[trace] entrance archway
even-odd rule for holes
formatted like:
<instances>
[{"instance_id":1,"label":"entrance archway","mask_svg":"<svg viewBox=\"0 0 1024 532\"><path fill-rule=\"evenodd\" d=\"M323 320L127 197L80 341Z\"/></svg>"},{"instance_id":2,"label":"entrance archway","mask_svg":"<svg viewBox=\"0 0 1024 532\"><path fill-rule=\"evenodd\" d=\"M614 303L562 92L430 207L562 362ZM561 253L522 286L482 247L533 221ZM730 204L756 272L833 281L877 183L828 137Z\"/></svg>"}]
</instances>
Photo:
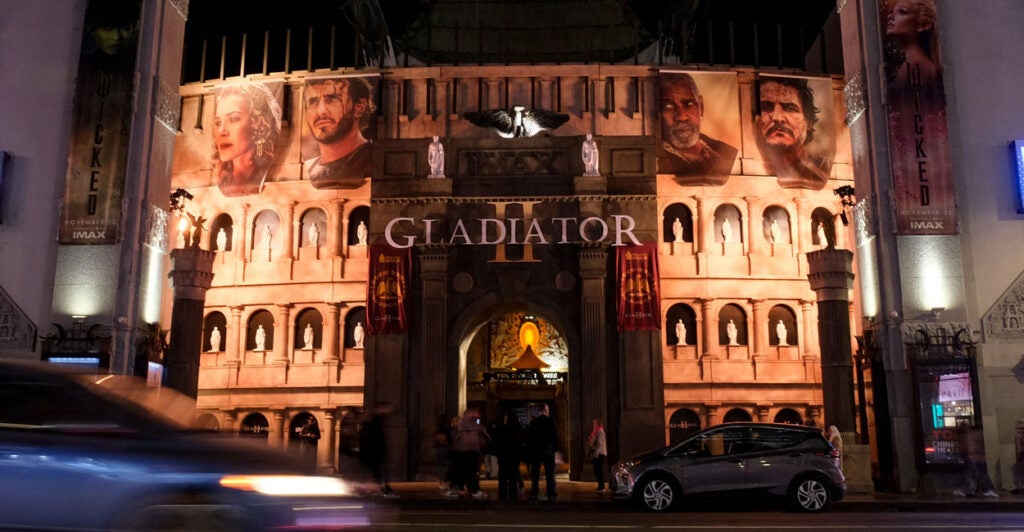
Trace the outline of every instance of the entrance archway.
<instances>
[{"instance_id":1,"label":"entrance archway","mask_svg":"<svg viewBox=\"0 0 1024 532\"><path fill-rule=\"evenodd\" d=\"M455 328L464 332L455 339L458 347L458 368L449 367L449 383L457 381L458 414L468 408L477 408L485 424L498 421L504 413L511 413L526 426L541 404L547 404L558 431L561 451L566 460L558 469L563 472L570 468L572 452L578 445L579 429L573 425L582 422L571 414L578 405L569 394L573 361L571 355L576 335L560 317L560 313L527 302L491 301L477 309L471 309L463 313L464 327Z\"/></svg>"}]
</instances>

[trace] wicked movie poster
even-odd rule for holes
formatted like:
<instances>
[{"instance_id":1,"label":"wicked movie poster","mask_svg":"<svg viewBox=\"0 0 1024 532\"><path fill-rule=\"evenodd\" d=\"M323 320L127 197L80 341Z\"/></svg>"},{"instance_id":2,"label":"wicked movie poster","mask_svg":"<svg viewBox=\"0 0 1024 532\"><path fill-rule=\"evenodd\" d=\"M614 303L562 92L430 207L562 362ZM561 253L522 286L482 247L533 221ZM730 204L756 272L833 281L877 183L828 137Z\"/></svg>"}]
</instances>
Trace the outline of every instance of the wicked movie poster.
<instances>
[{"instance_id":1,"label":"wicked movie poster","mask_svg":"<svg viewBox=\"0 0 1024 532\"><path fill-rule=\"evenodd\" d=\"M139 0L91 0L87 7L79 64L72 121L72 136L59 237L60 244L112 244L118 241L132 114L134 70L137 51L140 4Z\"/></svg>"},{"instance_id":2,"label":"wicked movie poster","mask_svg":"<svg viewBox=\"0 0 1024 532\"><path fill-rule=\"evenodd\" d=\"M617 247L618 305L618 329L622 331L645 331L660 330L661 319L660 304L659 275L657 259L658 249L656 243L648 243L637 246L627 246Z\"/></svg>"},{"instance_id":3,"label":"wicked movie poster","mask_svg":"<svg viewBox=\"0 0 1024 532\"><path fill-rule=\"evenodd\" d=\"M936 6L933 0L925 0L915 3L889 1L880 3L880 18L885 30L885 63L889 134L897 232L901 235L949 235L957 233L957 220L944 91L939 53Z\"/></svg>"},{"instance_id":4,"label":"wicked movie poster","mask_svg":"<svg viewBox=\"0 0 1024 532\"><path fill-rule=\"evenodd\" d=\"M408 277L410 272L411 256L409 249L396 249L386 245L371 245L370 250L369 281L367 285L367 333L372 334L391 334L408 332L409 326L407 313Z\"/></svg>"}]
</instances>

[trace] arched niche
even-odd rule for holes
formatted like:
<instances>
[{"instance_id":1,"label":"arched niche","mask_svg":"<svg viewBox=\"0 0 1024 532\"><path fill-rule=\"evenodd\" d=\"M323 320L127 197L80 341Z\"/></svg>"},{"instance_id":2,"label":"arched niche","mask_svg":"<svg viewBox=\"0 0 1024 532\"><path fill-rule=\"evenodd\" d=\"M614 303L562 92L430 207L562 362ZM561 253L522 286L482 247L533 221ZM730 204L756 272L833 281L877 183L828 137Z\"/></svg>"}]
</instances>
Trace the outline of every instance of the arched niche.
<instances>
[{"instance_id":1,"label":"arched niche","mask_svg":"<svg viewBox=\"0 0 1024 532\"><path fill-rule=\"evenodd\" d=\"M311 208L302 213L300 226L301 234L300 247L321 247L326 244L327 230L327 217L326 212L319 208Z\"/></svg>"},{"instance_id":2,"label":"arched niche","mask_svg":"<svg viewBox=\"0 0 1024 532\"><path fill-rule=\"evenodd\" d=\"M691 409L685 408L680 408L672 413L669 420L669 434L670 444L675 444L701 429L701 420L699 415Z\"/></svg>"},{"instance_id":3,"label":"arched niche","mask_svg":"<svg viewBox=\"0 0 1024 532\"><path fill-rule=\"evenodd\" d=\"M829 210L822 207L818 207L813 210L811 214L811 231L812 237L811 241L813 245L820 247L826 246L827 242L823 240L824 235L827 235L830 230L834 232L834 219L833 215ZM820 226L823 230L818 230Z\"/></svg>"},{"instance_id":4,"label":"arched niche","mask_svg":"<svg viewBox=\"0 0 1024 532\"><path fill-rule=\"evenodd\" d=\"M365 307L361 306L356 306L345 315L344 324L344 348L355 348L355 340L353 334L358 323L364 328L364 333L367 324Z\"/></svg>"},{"instance_id":5,"label":"arched niche","mask_svg":"<svg viewBox=\"0 0 1024 532\"><path fill-rule=\"evenodd\" d=\"M676 303L669 308L666 317L666 322L665 326L666 334L666 340L669 345L696 345L697 337L696 313L689 305L682 303ZM685 342L681 344L678 341L678 337L676 332L679 319L682 320L685 330Z\"/></svg>"},{"instance_id":6,"label":"arched niche","mask_svg":"<svg viewBox=\"0 0 1024 532\"><path fill-rule=\"evenodd\" d=\"M243 418L239 431L242 436L257 438L265 440L269 437L269 423L266 417L259 413L251 413Z\"/></svg>"},{"instance_id":7,"label":"arched niche","mask_svg":"<svg viewBox=\"0 0 1024 532\"><path fill-rule=\"evenodd\" d=\"M231 251L233 248L234 231L232 218L227 213L222 213L214 218L210 226L210 230L207 236L208 240L208 249L215 251ZM222 229L224 233L222 238L220 235ZM223 249L219 244L224 243Z\"/></svg>"},{"instance_id":8,"label":"arched niche","mask_svg":"<svg viewBox=\"0 0 1024 532\"><path fill-rule=\"evenodd\" d=\"M280 220L278 214L271 210L263 210L254 217L251 235L251 249L256 250L279 250L285 236L284 228L280 227Z\"/></svg>"},{"instance_id":9,"label":"arched niche","mask_svg":"<svg viewBox=\"0 0 1024 532\"><path fill-rule=\"evenodd\" d=\"M294 349L302 349L306 347L305 338L305 332L308 325L312 332L312 349L321 349L322 345L323 329L323 318L319 310L312 308L307 308L298 312L295 319Z\"/></svg>"},{"instance_id":10,"label":"arched niche","mask_svg":"<svg viewBox=\"0 0 1024 532\"><path fill-rule=\"evenodd\" d=\"M763 236L766 242L773 244L789 244L793 241L791 240L790 219L788 211L782 207L773 205L766 208L763 213L762 222Z\"/></svg>"},{"instance_id":11,"label":"arched niche","mask_svg":"<svg viewBox=\"0 0 1024 532\"><path fill-rule=\"evenodd\" d=\"M203 324L203 341L202 348L203 352L219 352L224 351L227 330L226 329L226 318L220 311L213 311L206 315ZM220 339L217 346L212 345L211 336L213 333L215 327L220 337Z\"/></svg>"},{"instance_id":12,"label":"arched niche","mask_svg":"<svg viewBox=\"0 0 1024 532\"><path fill-rule=\"evenodd\" d=\"M273 314L266 310L260 310L253 313L248 320L246 331L246 350L257 350L256 333L262 325L265 335L264 350L268 351L272 350L275 335Z\"/></svg>"},{"instance_id":13,"label":"arched niche","mask_svg":"<svg viewBox=\"0 0 1024 532\"><path fill-rule=\"evenodd\" d=\"M675 242L675 237L673 228L675 220L679 220L681 227L681 238L682 242L693 243L693 216L691 210L687 205L680 203L673 203L665 208L663 219L663 228L664 242Z\"/></svg>"},{"instance_id":14,"label":"arched niche","mask_svg":"<svg viewBox=\"0 0 1024 532\"><path fill-rule=\"evenodd\" d=\"M728 330L728 326L731 321L736 327L736 345L747 345L747 337L746 314L741 306L734 304L727 304L720 309L719 314L719 322L718 326L719 334L719 345L730 345Z\"/></svg>"},{"instance_id":15,"label":"arched niche","mask_svg":"<svg viewBox=\"0 0 1024 532\"><path fill-rule=\"evenodd\" d=\"M798 425L803 425L803 418L798 412L790 408L783 408L777 412L774 418L774 422L779 423Z\"/></svg>"},{"instance_id":16,"label":"arched niche","mask_svg":"<svg viewBox=\"0 0 1024 532\"><path fill-rule=\"evenodd\" d=\"M723 204L716 209L714 215L714 241L718 243L739 243L744 241L743 235L742 218L742 214L738 207L732 204Z\"/></svg>"},{"instance_id":17,"label":"arched niche","mask_svg":"<svg viewBox=\"0 0 1024 532\"><path fill-rule=\"evenodd\" d=\"M360 222L369 232L370 222L370 209L366 206L360 206L352 209L348 217L348 221L347 240L350 245L360 245L358 235Z\"/></svg>"},{"instance_id":18,"label":"arched niche","mask_svg":"<svg viewBox=\"0 0 1024 532\"><path fill-rule=\"evenodd\" d=\"M726 413L723 419L723 423L736 422L748 422L752 421L752 416L746 409L740 408L733 408Z\"/></svg>"},{"instance_id":19,"label":"arched niche","mask_svg":"<svg viewBox=\"0 0 1024 532\"><path fill-rule=\"evenodd\" d=\"M788 307L784 305L775 305L769 311L768 315L769 345L778 346L793 346L797 345L798 337L796 314ZM781 339L779 334L783 330L778 326L781 322L785 328L786 337L784 343Z\"/></svg>"}]
</instances>

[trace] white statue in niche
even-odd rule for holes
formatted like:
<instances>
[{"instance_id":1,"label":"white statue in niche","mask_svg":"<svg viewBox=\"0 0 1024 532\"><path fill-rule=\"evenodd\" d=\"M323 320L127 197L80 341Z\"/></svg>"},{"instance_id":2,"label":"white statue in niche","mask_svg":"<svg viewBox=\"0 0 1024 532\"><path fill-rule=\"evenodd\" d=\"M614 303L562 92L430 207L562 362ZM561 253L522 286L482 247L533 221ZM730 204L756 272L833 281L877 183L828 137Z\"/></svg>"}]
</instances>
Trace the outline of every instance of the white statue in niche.
<instances>
[{"instance_id":1,"label":"white statue in niche","mask_svg":"<svg viewBox=\"0 0 1024 532\"><path fill-rule=\"evenodd\" d=\"M362 326L361 322L357 322L356 326L354 328L353 333L354 347L360 349L364 348L365 331L363 326Z\"/></svg>"},{"instance_id":2,"label":"white statue in niche","mask_svg":"<svg viewBox=\"0 0 1024 532\"><path fill-rule=\"evenodd\" d=\"M216 251L226 251L227 241L227 236L224 228L220 228L217 234L215 242L217 247Z\"/></svg>"},{"instance_id":3,"label":"white statue in niche","mask_svg":"<svg viewBox=\"0 0 1024 532\"><path fill-rule=\"evenodd\" d=\"M772 243L780 243L780 228L777 220L772 219L770 226L770 237Z\"/></svg>"},{"instance_id":4,"label":"white statue in niche","mask_svg":"<svg viewBox=\"0 0 1024 532\"><path fill-rule=\"evenodd\" d=\"M256 351L266 351L266 332L261 323L256 330L255 335L255 341Z\"/></svg>"},{"instance_id":5,"label":"white statue in niche","mask_svg":"<svg viewBox=\"0 0 1024 532\"><path fill-rule=\"evenodd\" d=\"M360 221L357 227L357 241L358 245L367 245L367 238L368 234L366 226L364 222Z\"/></svg>"},{"instance_id":6,"label":"white statue in niche","mask_svg":"<svg viewBox=\"0 0 1024 532\"><path fill-rule=\"evenodd\" d=\"M683 242L683 227L678 217L676 217L672 224L673 242Z\"/></svg>"},{"instance_id":7,"label":"white statue in niche","mask_svg":"<svg viewBox=\"0 0 1024 532\"><path fill-rule=\"evenodd\" d=\"M682 319L678 319L677 323L675 325L675 333L677 338L676 346L686 346L686 328L684 323Z\"/></svg>"},{"instance_id":8,"label":"white statue in niche","mask_svg":"<svg viewBox=\"0 0 1024 532\"><path fill-rule=\"evenodd\" d=\"M217 352L221 351L221 341L222 339L221 334L217 326L214 326L210 334L209 340L210 340L210 352Z\"/></svg>"},{"instance_id":9,"label":"white statue in niche","mask_svg":"<svg viewBox=\"0 0 1024 532\"><path fill-rule=\"evenodd\" d=\"M597 145L591 133L587 133L586 138L583 142L581 151L585 170L584 171L584 176L599 176L599 154Z\"/></svg>"},{"instance_id":10,"label":"white statue in niche","mask_svg":"<svg viewBox=\"0 0 1024 532\"><path fill-rule=\"evenodd\" d=\"M428 149L428 163L430 167L430 177L440 178L445 176L444 171L445 162L444 161L445 156L444 147L440 141L438 136L434 135Z\"/></svg>"},{"instance_id":11,"label":"white statue in niche","mask_svg":"<svg viewBox=\"0 0 1024 532\"><path fill-rule=\"evenodd\" d=\"M313 349L313 341L314 331L311 324L307 324L304 330L303 339L304 345L303 349L309 350Z\"/></svg>"},{"instance_id":12,"label":"white statue in niche","mask_svg":"<svg viewBox=\"0 0 1024 532\"><path fill-rule=\"evenodd\" d=\"M732 234L732 229L731 224L728 218L724 218L722 222L721 230L723 242L730 242Z\"/></svg>"},{"instance_id":13,"label":"white statue in niche","mask_svg":"<svg viewBox=\"0 0 1024 532\"><path fill-rule=\"evenodd\" d=\"M308 237L309 245L314 247L318 247L320 233L316 222L312 222L310 226Z\"/></svg>"},{"instance_id":14,"label":"white statue in niche","mask_svg":"<svg viewBox=\"0 0 1024 532\"><path fill-rule=\"evenodd\" d=\"M271 228L269 224L265 224L263 232L262 244L265 249L271 249L272 240L273 236Z\"/></svg>"},{"instance_id":15,"label":"white statue in niche","mask_svg":"<svg viewBox=\"0 0 1024 532\"><path fill-rule=\"evenodd\" d=\"M778 339L778 346L788 346L788 332L786 326L782 320L778 320L776 327L776 332Z\"/></svg>"},{"instance_id":16,"label":"white statue in niche","mask_svg":"<svg viewBox=\"0 0 1024 532\"><path fill-rule=\"evenodd\" d=\"M821 247L826 247L828 243L824 228L824 222L819 222L817 227L817 231L818 245Z\"/></svg>"},{"instance_id":17,"label":"white statue in niche","mask_svg":"<svg viewBox=\"0 0 1024 532\"><path fill-rule=\"evenodd\" d=\"M728 340L728 345L734 346L738 345L737 337L738 335L738 331L737 327L732 319L730 319L727 325L726 329Z\"/></svg>"}]
</instances>

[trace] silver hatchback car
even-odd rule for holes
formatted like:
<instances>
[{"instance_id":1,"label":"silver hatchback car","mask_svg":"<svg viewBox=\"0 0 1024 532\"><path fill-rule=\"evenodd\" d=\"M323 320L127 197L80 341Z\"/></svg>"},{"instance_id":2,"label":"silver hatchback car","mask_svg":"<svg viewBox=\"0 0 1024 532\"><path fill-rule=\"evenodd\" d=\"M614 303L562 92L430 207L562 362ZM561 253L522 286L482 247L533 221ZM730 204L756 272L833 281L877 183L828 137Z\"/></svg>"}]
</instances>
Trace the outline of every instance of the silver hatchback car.
<instances>
[{"instance_id":1,"label":"silver hatchback car","mask_svg":"<svg viewBox=\"0 0 1024 532\"><path fill-rule=\"evenodd\" d=\"M751 495L784 497L796 510L811 512L822 511L829 502L841 500L846 492L845 478L839 466L839 454L816 428L796 425L757 423L730 423L707 428L674 445L620 461L612 469L611 487L616 498L633 500L649 511L664 511L676 506L683 496Z\"/></svg>"}]
</instances>

